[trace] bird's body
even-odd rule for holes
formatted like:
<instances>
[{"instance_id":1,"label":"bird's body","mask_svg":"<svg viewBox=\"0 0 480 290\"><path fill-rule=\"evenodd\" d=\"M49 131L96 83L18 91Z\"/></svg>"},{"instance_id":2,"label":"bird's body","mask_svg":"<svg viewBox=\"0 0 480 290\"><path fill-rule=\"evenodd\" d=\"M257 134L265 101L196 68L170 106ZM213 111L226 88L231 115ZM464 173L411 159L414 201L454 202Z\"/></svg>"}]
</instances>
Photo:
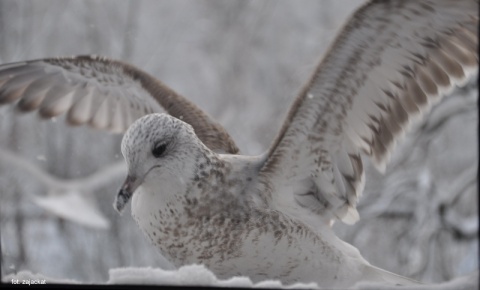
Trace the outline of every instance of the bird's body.
<instances>
[{"instance_id":1,"label":"bird's body","mask_svg":"<svg viewBox=\"0 0 480 290\"><path fill-rule=\"evenodd\" d=\"M180 134L175 135L188 136L190 141L177 141L175 156L184 156L173 163L164 162L146 176L142 184L132 197L132 216L149 241L170 261L177 267L197 263L203 263L219 277L246 276L257 282L274 277L287 284L298 282L313 282L326 287L348 287L359 281L371 281L408 284L414 282L391 273L378 271L362 258L357 249L339 239L328 225L318 221L311 225L289 215L288 211L275 209L267 200L258 184L258 172L265 160L264 156L253 157L223 154L217 154L208 149L194 134ZM150 127L157 121L174 118L162 114L144 117ZM126 144L122 146L126 158L132 157L136 149ZM138 130L135 126L146 126L141 118L137 124L132 125L133 130ZM188 124L182 124L175 129L189 131ZM136 143L142 147L149 142ZM162 124L162 131L170 129ZM144 128L145 133L152 130Z\"/></svg>"},{"instance_id":2,"label":"bird's body","mask_svg":"<svg viewBox=\"0 0 480 290\"><path fill-rule=\"evenodd\" d=\"M220 278L228 278L234 275L250 277L254 281L260 281L274 277L287 284L298 282L313 282L326 287L348 287L359 281L369 281L408 284L415 282L388 272L379 271L362 258L357 249L339 239L333 232L329 225L320 219L303 219L297 207L285 208L274 204L259 182L258 175L266 156L255 157L215 153L206 147L196 136L190 125L165 114L153 114L144 117L135 122L126 133L122 145L122 152L127 160L133 161L129 176L135 176L133 180L142 180L132 199L132 215L145 236L170 261L177 267L195 263L203 263ZM156 163L147 152L159 141L168 145ZM121 210L125 205L124 200L120 199L114 205ZM291 196L287 186L282 192L273 194ZM157 132L153 136L147 132Z\"/></svg>"},{"instance_id":3,"label":"bird's body","mask_svg":"<svg viewBox=\"0 0 480 290\"><path fill-rule=\"evenodd\" d=\"M371 266L355 248L336 237L330 226L337 220L353 225L359 218L356 206L365 184L362 155L370 157L378 169L383 169L396 142L416 119L456 85L463 83L478 70L478 0L372 0L357 10L344 27L292 105L282 127L268 150L259 157L237 155L239 150L224 128L196 106L141 70L125 63L96 57L80 57L37 60L0 66L0 103L17 102L21 110L39 109L42 116L51 117L66 112L69 123L84 124L116 132L126 132L122 141L122 151L128 167L128 176L117 196L114 206L120 212L132 197L132 214L142 231L158 250L177 266L194 263L203 263L221 278L244 274L256 281L264 279L278 279L285 283L316 281L322 287L346 287L360 281L374 281L392 284L410 284L415 282ZM158 114L163 109L170 115Z\"/></svg>"}]
</instances>

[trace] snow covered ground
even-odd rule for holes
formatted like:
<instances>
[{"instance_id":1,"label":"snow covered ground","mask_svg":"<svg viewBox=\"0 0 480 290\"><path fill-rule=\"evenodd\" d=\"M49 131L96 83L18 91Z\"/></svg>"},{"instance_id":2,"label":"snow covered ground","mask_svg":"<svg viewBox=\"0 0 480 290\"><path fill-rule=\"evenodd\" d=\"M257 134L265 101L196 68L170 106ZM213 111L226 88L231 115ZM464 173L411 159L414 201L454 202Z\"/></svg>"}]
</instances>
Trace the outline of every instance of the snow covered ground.
<instances>
[{"instance_id":1,"label":"snow covered ground","mask_svg":"<svg viewBox=\"0 0 480 290\"><path fill-rule=\"evenodd\" d=\"M119 268L109 270L109 280L103 283L107 284L130 285L163 285L186 286L212 286L219 287L266 288L305 289L311 289L315 288L320 289L317 284L313 283L306 284L298 283L291 285L283 285L278 281L265 281L254 284L248 277L233 277L227 280L216 279L215 275L202 265L190 265L182 267L176 271L172 271L150 268ZM367 289L383 289L387 290L391 289L424 290L470 290L477 289L479 276L478 270L469 275L463 276L447 282L436 284L405 287L386 287L385 285L368 283L359 283L351 288L360 290ZM21 271L20 273L5 276L2 281L6 283L57 284L78 284L78 281L66 279L56 279L45 276L41 274L34 274L28 271Z\"/></svg>"}]
</instances>

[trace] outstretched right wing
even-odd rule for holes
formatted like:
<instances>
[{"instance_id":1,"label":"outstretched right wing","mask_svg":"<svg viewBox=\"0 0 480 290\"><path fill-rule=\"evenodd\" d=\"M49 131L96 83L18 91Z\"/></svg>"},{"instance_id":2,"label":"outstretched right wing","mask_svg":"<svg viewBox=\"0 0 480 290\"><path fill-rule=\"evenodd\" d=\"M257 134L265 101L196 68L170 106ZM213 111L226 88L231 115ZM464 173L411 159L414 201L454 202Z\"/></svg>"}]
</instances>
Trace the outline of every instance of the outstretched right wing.
<instances>
[{"instance_id":1,"label":"outstretched right wing","mask_svg":"<svg viewBox=\"0 0 480 290\"><path fill-rule=\"evenodd\" d=\"M199 108L188 100L173 91L151 75L129 64L96 56L78 56L74 57L51 58L0 65L0 105L18 101L17 106L21 111L27 111L38 110L41 116L45 118L53 117L67 112L67 121L73 125L88 124L93 127L119 133L123 133L137 119L146 114L165 111L171 115L192 125L197 135L202 142L211 149L218 152L237 153L238 149L234 142L224 128Z\"/></svg>"},{"instance_id":2,"label":"outstretched right wing","mask_svg":"<svg viewBox=\"0 0 480 290\"><path fill-rule=\"evenodd\" d=\"M339 34L310 80L295 101L280 132L268 153L268 158L260 172L259 180L267 194L272 192L272 198L283 211L289 210L293 215L305 210L304 217L329 221L336 219L352 224L359 218L356 208L357 200L363 191L364 177L361 153L371 157L380 170L384 166L399 137L408 129L409 125L456 85L463 83L478 70L478 0L371 0L355 12Z\"/></svg>"}]
</instances>

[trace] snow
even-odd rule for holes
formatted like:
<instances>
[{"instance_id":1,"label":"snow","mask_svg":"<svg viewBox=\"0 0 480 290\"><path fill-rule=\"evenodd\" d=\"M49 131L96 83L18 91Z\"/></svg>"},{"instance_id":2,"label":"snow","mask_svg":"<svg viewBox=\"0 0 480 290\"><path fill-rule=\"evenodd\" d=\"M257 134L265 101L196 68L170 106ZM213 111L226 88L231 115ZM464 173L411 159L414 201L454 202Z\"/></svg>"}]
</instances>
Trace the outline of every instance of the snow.
<instances>
[{"instance_id":1,"label":"snow","mask_svg":"<svg viewBox=\"0 0 480 290\"><path fill-rule=\"evenodd\" d=\"M109 270L109 280L104 284L129 285L161 285L190 286L205 286L228 287L263 288L307 289L318 288L315 283L307 283L309 284L298 283L284 287L279 281L270 280L257 283L253 283L248 277L235 277L225 280L217 279L215 275L202 265L188 265L175 270L167 270L151 268L118 268ZM28 271L21 271L16 274L11 274L6 276L1 280L5 283L12 283L12 280L25 281L39 281L44 284L60 283L69 284L79 284L80 282L75 280L51 278L41 274L34 274Z\"/></svg>"},{"instance_id":2,"label":"snow","mask_svg":"<svg viewBox=\"0 0 480 290\"><path fill-rule=\"evenodd\" d=\"M106 284L129 285L159 285L192 286L237 287L252 288L273 288L296 289L310 289L314 288L321 289L314 283L301 283L285 286L278 281L269 280L257 283L253 283L248 277L235 277L225 280L217 279L215 275L202 265L190 265L181 267L177 270L166 270L151 268L120 268L110 269L109 274L109 278ZM463 290L478 289L479 272L476 271L466 276L460 277L444 283L439 284L399 287L388 287L382 284L361 282L351 288L359 290L366 289L388 289L425 290ZM16 274L7 275L3 279L3 283L12 283L12 280L25 281L36 281L37 283L50 284L54 283L77 284L81 282L75 280L50 278L41 274L34 274L28 271L21 271Z\"/></svg>"},{"instance_id":3,"label":"snow","mask_svg":"<svg viewBox=\"0 0 480 290\"><path fill-rule=\"evenodd\" d=\"M209 270L202 265L189 265L181 267L177 270L167 270L148 268L123 268L111 269L109 272L109 279L107 284L131 284L154 285L165 284L169 285L184 286L188 285L193 286L239 287L272 288L288 288L305 289L318 288L315 283L304 284L300 283L285 287L282 287L282 282L270 280L257 283L254 284L248 277L233 277L227 280L220 280Z\"/></svg>"}]
</instances>

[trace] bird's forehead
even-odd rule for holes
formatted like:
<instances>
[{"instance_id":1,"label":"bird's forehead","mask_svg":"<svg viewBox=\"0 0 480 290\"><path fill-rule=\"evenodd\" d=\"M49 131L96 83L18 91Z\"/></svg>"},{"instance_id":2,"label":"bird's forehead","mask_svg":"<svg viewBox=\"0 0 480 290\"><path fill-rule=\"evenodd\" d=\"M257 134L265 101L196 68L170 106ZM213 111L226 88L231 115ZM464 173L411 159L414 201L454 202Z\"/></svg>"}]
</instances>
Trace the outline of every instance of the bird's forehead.
<instances>
[{"instance_id":1,"label":"bird's forehead","mask_svg":"<svg viewBox=\"0 0 480 290\"><path fill-rule=\"evenodd\" d=\"M122 151L124 154L132 150L138 150L138 147L143 145L152 143L153 141L170 138L174 131L174 121L172 117L162 114L152 114L143 117L134 122L129 128L125 134L122 141Z\"/></svg>"}]
</instances>

